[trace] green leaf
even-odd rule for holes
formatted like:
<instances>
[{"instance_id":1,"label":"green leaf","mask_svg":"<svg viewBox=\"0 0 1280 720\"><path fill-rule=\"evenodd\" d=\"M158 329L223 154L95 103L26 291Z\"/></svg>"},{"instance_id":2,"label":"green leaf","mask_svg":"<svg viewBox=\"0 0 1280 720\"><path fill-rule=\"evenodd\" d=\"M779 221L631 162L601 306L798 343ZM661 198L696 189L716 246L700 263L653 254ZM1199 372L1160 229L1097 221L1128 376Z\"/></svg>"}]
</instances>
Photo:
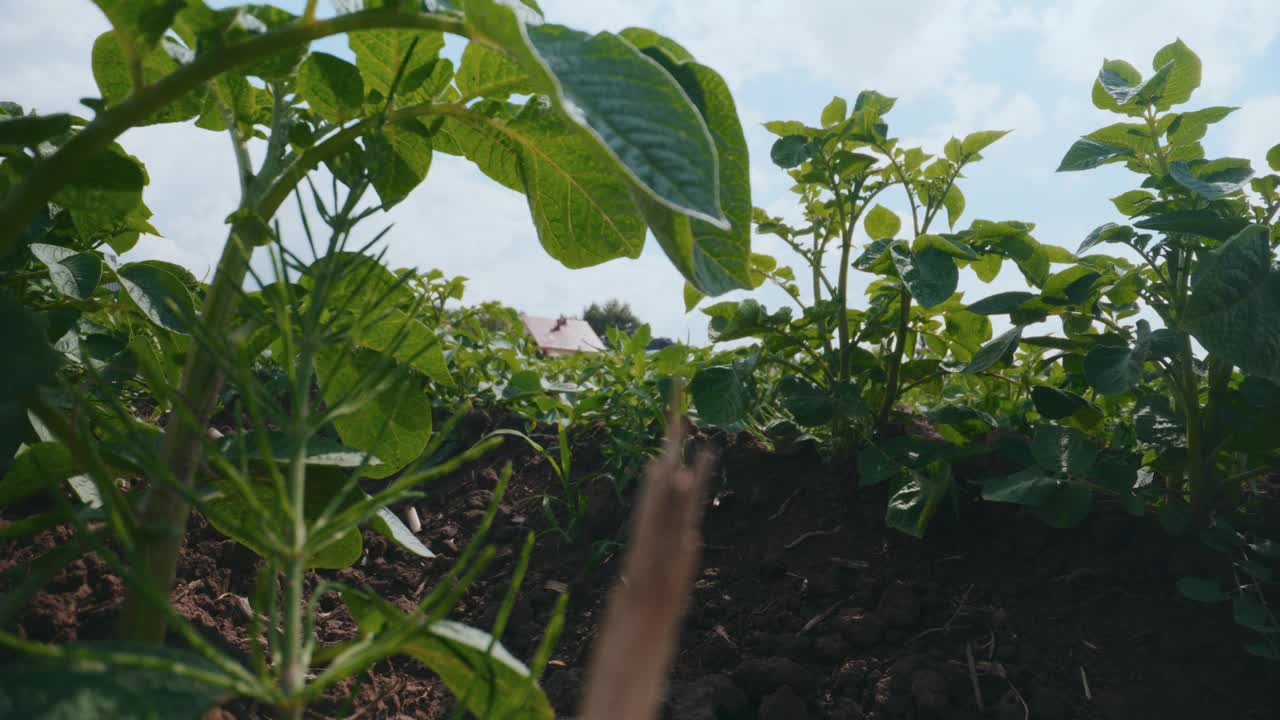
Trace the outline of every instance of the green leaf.
<instances>
[{"instance_id":1,"label":"green leaf","mask_svg":"<svg viewBox=\"0 0 1280 720\"><path fill-rule=\"evenodd\" d=\"M156 45L173 22L177 13L185 4L184 0L93 0L107 17L115 30L134 52L143 53Z\"/></svg>"},{"instance_id":2,"label":"green leaf","mask_svg":"<svg viewBox=\"0 0 1280 720\"><path fill-rule=\"evenodd\" d=\"M1194 601L1203 603L1214 604L1226 601L1229 597L1222 589L1216 580L1203 578L1189 577L1183 577L1178 580L1176 585L1179 592L1185 597Z\"/></svg>"},{"instance_id":3,"label":"green leaf","mask_svg":"<svg viewBox=\"0 0 1280 720\"><path fill-rule=\"evenodd\" d=\"M653 199L670 209L727 229L729 222L720 206L717 153L710 132L688 97L669 73L622 38L609 33L590 35L555 25L522 26L511 9L495 0L467 0L463 4L471 31L512 53L539 88L550 92L555 104L568 118L590 132L610 158Z\"/></svg>"},{"instance_id":4,"label":"green leaf","mask_svg":"<svg viewBox=\"0 0 1280 720\"><path fill-rule=\"evenodd\" d=\"M1270 244L1270 229L1263 225L1250 225L1229 240L1221 247L1203 256L1184 313L1184 320L1192 335L1211 353L1219 354L1244 372L1276 381L1280 379L1280 275L1273 266L1273 255Z\"/></svg>"},{"instance_id":5,"label":"green leaf","mask_svg":"<svg viewBox=\"0 0 1280 720\"><path fill-rule=\"evenodd\" d=\"M860 486L873 486L881 483L899 473L902 466L876 445L870 445L859 452L857 463Z\"/></svg>"},{"instance_id":6,"label":"green leaf","mask_svg":"<svg viewBox=\"0 0 1280 720\"><path fill-rule=\"evenodd\" d=\"M1036 514L1047 524L1055 528L1064 529L1074 527L1084 520L1091 508L1093 492L1090 486L1081 482L1059 482L1046 500L1036 510Z\"/></svg>"},{"instance_id":7,"label":"green leaf","mask_svg":"<svg viewBox=\"0 0 1280 720\"><path fill-rule=\"evenodd\" d=\"M955 224L963 214L966 205L964 195L957 185L953 184L948 190L943 200L943 204L947 214L949 228L954 229Z\"/></svg>"},{"instance_id":8,"label":"green leaf","mask_svg":"<svg viewBox=\"0 0 1280 720\"><path fill-rule=\"evenodd\" d=\"M1146 358L1144 353L1128 346L1106 346L1100 345L1090 349L1085 359L1084 368L1085 379L1099 394L1112 396L1124 394L1137 385L1141 378L1142 368Z\"/></svg>"},{"instance_id":9,"label":"green leaf","mask_svg":"<svg viewBox=\"0 0 1280 720\"><path fill-rule=\"evenodd\" d=\"M468 43L462 54L461 63L455 79L459 90L465 98L482 98L501 97L516 94L530 94L535 89L525 71L501 52L478 43Z\"/></svg>"},{"instance_id":10,"label":"green leaf","mask_svg":"<svg viewBox=\"0 0 1280 720\"><path fill-rule=\"evenodd\" d=\"M1227 158L1211 162L1199 161L1177 161L1169 164L1169 176L1181 185L1210 202L1234 193L1242 189L1254 174L1246 160Z\"/></svg>"},{"instance_id":11,"label":"green leaf","mask_svg":"<svg viewBox=\"0 0 1280 720\"><path fill-rule=\"evenodd\" d=\"M416 385L398 369L391 376L396 380L373 390L371 398L367 396L333 421L342 443L350 447L377 456L383 464L365 471L368 477L384 477L397 471L418 457L425 448L432 432L431 398L420 391L409 390ZM318 353L316 365L321 391L326 402L332 407L344 402L351 403L350 394L359 387L366 376L377 376L386 371L378 353L362 350L347 352L344 359L339 348L325 347Z\"/></svg>"},{"instance_id":12,"label":"green leaf","mask_svg":"<svg viewBox=\"0 0 1280 720\"><path fill-rule=\"evenodd\" d=\"M401 124L387 124L381 133L366 138L367 158L372 183L380 198L384 208L390 208L405 199L425 178L431 165L432 153L431 135L420 123L409 122Z\"/></svg>"},{"instance_id":13,"label":"green leaf","mask_svg":"<svg viewBox=\"0 0 1280 720\"><path fill-rule=\"evenodd\" d=\"M1277 144L1268 150L1265 157L1269 167L1274 171L1280 172L1280 144Z\"/></svg>"},{"instance_id":14,"label":"green leaf","mask_svg":"<svg viewBox=\"0 0 1280 720\"><path fill-rule=\"evenodd\" d=\"M68 248L38 243L33 243L28 246L34 257L47 267L52 284L62 294L79 299L87 299L98 286L102 273L102 262L96 254L88 252L78 253Z\"/></svg>"},{"instance_id":15,"label":"green leaf","mask_svg":"<svg viewBox=\"0 0 1280 720\"><path fill-rule=\"evenodd\" d=\"M378 323L360 326L360 332L353 338L356 345L388 355L419 372L438 383L450 386L454 384L444 352L443 345L433 332L422 322L398 310L394 310L383 315Z\"/></svg>"},{"instance_id":16,"label":"green leaf","mask_svg":"<svg viewBox=\"0 0 1280 720\"><path fill-rule=\"evenodd\" d=\"M129 263L116 270L116 275L123 291L144 316L158 326L173 332L186 334L189 322L196 316L193 301L188 288L173 274L152 264L142 263Z\"/></svg>"},{"instance_id":17,"label":"green leaf","mask_svg":"<svg viewBox=\"0 0 1280 720\"><path fill-rule=\"evenodd\" d=\"M1028 301L1036 298L1035 294L1024 291L1009 291L996 294L980 300L970 305L966 309L970 312L982 315L991 315L1011 313Z\"/></svg>"},{"instance_id":18,"label":"green leaf","mask_svg":"<svg viewBox=\"0 0 1280 720\"><path fill-rule=\"evenodd\" d=\"M824 128L829 128L842 122L846 119L848 111L846 99L836 96L823 109L821 115L821 123Z\"/></svg>"},{"instance_id":19,"label":"green leaf","mask_svg":"<svg viewBox=\"0 0 1280 720\"><path fill-rule=\"evenodd\" d=\"M72 220L78 233L86 240L113 233L123 226L130 216L142 208L142 190L149 182L145 169L136 158L126 153L115 143L109 149L83 165L54 197L54 202L72 213Z\"/></svg>"},{"instance_id":20,"label":"green leaf","mask_svg":"<svg viewBox=\"0 0 1280 720\"><path fill-rule=\"evenodd\" d=\"M528 667L511 655L501 643L484 631L449 620L422 623L418 618L401 616L394 606L363 597L354 591L344 591L343 597L363 633L375 635L384 631L402 634L406 623L420 623L421 627L409 634L400 651L416 659L441 678L462 706L476 718L528 718L532 720L554 720L555 714Z\"/></svg>"},{"instance_id":21,"label":"green leaf","mask_svg":"<svg viewBox=\"0 0 1280 720\"><path fill-rule=\"evenodd\" d=\"M968 157L973 156L1003 137L1010 132L1009 130L999 131L990 130L988 131L980 131L968 134L961 142L961 147L962 157Z\"/></svg>"},{"instance_id":22,"label":"green leaf","mask_svg":"<svg viewBox=\"0 0 1280 720\"><path fill-rule=\"evenodd\" d=\"M384 507L379 509L373 518L368 521L369 527L412 554L424 558L432 558L436 555L390 510Z\"/></svg>"},{"instance_id":23,"label":"green leaf","mask_svg":"<svg viewBox=\"0 0 1280 720\"><path fill-rule=\"evenodd\" d=\"M1133 67L1122 61L1113 61L1107 60L1104 65L1095 84L1094 102L1099 108L1134 116L1140 116L1148 105L1153 103L1164 94L1174 69L1174 63L1170 62L1160 66L1152 76L1144 81ZM1112 99L1110 103L1099 104L1099 97L1097 92L1099 88Z\"/></svg>"},{"instance_id":24,"label":"green leaf","mask_svg":"<svg viewBox=\"0 0 1280 720\"><path fill-rule=\"evenodd\" d=\"M515 372L504 387L501 394L504 399L509 400L524 398L543 394L545 390L541 375L535 370L528 369Z\"/></svg>"},{"instance_id":25,"label":"green leaf","mask_svg":"<svg viewBox=\"0 0 1280 720\"><path fill-rule=\"evenodd\" d=\"M116 31L107 31L95 40L92 50L92 71L102 97L108 106L118 105L135 91L129 62L120 38ZM171 40L165 40L163 46L139 50L143 83L150 85L177 71L180 66L174 56L182 56L190 51ZM202 109L203 99L201 90L194 90L165 105L140 123L144 125L184 121L198 116Z\"/></svg>"},{"instance_id":26,"label":"green leaf","mask_svg":"<svg viewBox=\"0 0 1280 720\"><path fill-rule=\"evenodd\" d=\"M1063 157L1056 172L1087 170L1095 168L1105 164L1116 162L1132 157L1133 153L1128 148L1105 144L1092 140L1082 138L1074 143Z\"/></svg>"},{"instance_id":27,"label":"green leaf","mask_svg":"<svg viewBox=\"0 0 1280 720\"><path fill-rule=\"evenodd\" d=\"M869 243L862 253L853 261L853 266L859 270L881 274L889 273L891 266L891 256L888 252L894 241L890 239L881 239Z\"/></svg>"},{"instance_id":28,"label":"green leaf","mask_svg":"<svg viewBox=\"0 0 1280 720\"><path fill-rule=\"evenodd\" d=\"M792 414L800 425L810 427L824 426L831 421L835 409L831 396L818 386L806 379L793 375L786 375L778 382L777 389L783 407Z\"/></svg>"},{"instance_id":29,"label":"green leaf","mask_svg":"<svg viewBox=\"0 0 1280 720\"><path fill-rule=\"evenodd\" d=\"M12 118L0 118L0 145L35 146L44 141L70 131L75 118L68 114L57 114L20 116Z\"/></svg>"},{"instance_id":30,"label":"green leaf","mask_svg":"<svg viewBox=\"0 0 1280 720\"><path fill-rule=\"evenodd\" d=\"M621 31L619 35L634 46L641 49L653 47L659 48L677 63L694 62L695 58L690 52L678 43L650 29L635 27L630 27Z\"/></svg>"},{"instance_id":31,"label":"green leaf","mask_svg":"<svg viewBox=\"0 0 1280 720\"><path fill-rule=\"evenodd\" d=\"M443 34L437 31L423 30L379 29L348 33L348 45L355 55L357 69L363 80L364 93L375 93L383 102L389 95L398 70L404 64L402 84L396 90L397 104L402 106L432 101L431 89L423 86L444 46Z\"/></svg>"},{"instance_id":32,"label":"green leaf","mask_svg":"<svg viewBox=\"0 0 1280 720\"><path fill-rule=\"evenodd\" d=\"M912 244L912 251L918 254L929 248L935 249L953 258L968 261L973 261L979 258L978 253L970 246L952 236L948 236L926 233L916 237Z\"/></svg>"},{"instance_id":33,"label":"green leaf","mask_svg":"<svg viewBox=\"0 0 1280 720\"><path fill-rule=\"evenodd\" d=\"M214 687L172 672L171 667L180 666L194 673L218 676L222 672L191 651L114 644L78 648L86 656L77 660L69 657L48 658L28 654L6 665L0 673L0 716L36 720L194 720L211 708L231 699L232 693L224 688ZM128 664L102 661L94 652L124 655L136 661Z\"/></svg>"},{"instance_id":34,"label":"green leaf","mask_svg":"<svg viewBox=\"0 0 1280 720\"><path fill-rule=\"evenodd\" d=\"M810 157L811 151L808 138L800 135L789 135L780 138L773 143L770 154L771 159L774 164L783 169L790 169L798 166Z\"/></svg>"},{"instance_id":35,"label":"green leaf","mask_svg":"<svg viewBox=\"0 0 1280 720\"><path fill-rule=\"evenodd\" d=\"M976 260L971 262L969 266L980 280L985 283L990 283L997 277L1002 267L1004 258L1001 255L993 253L987 253L982 255Z\"/></svg>"},{"instance_id":36,"label":"green leaf","mask_svg":"<svg viewBox=\"0 0 1280 720\"><path fill-rule=\"evenodd\" d=\"M1042 469L1060 475L1066 475L1082 481L1087 477L1098 456L1099 451L1085 434L1074 428L1044 423L1038 426L1032 439L1031 452L1036 461Z\"/></svg>"},{"instance_id":37,"label":"green leaf","mask_svg":"<svg viewBox=\"0 0 1280 720\"><path fill-rule=\"evenodd\" d=\"M1136 236L1132 228L1126 225L1118 225L1114 223L1106 223L1092 230L1074 254L1081 257L1089 250L1102 243L1126 243Z\"/></svg>"},{"instance_id":38,"label":"green leaf","mask_svg":"<svg viewBox=\"0 0 1280 720\"><path fill-rule=\"evenodd\" d=\"M872 240L891 239L895 237L901 228L901 221L897 214L881 205L877 204L867 212L864 218L864 228L867 234Z\"/></svg>"},{"instance_id":39,"label":"green leaf","mask_svg":"<svg viewBox=\"0 0 1280 720\"><path fill-rule=\"evenodd\" d=\"M1073 416L1079 411L1095 407L1083 397L1075 393L1057 388L1041 385L1036 385L1031 388L1031 396L1036 409L1044 418L1052 420L1060 420Z\"/></svg>"},{"instance_id":40,"label":"green leaf","mask_svg":"<svg viewBox=\"0 0 1280 720\"><path fill-rule=\"evenodd\" d=\"M364 99L364 84L360 73L356 66L338 57L326 53L312 52L302 64L295 79L295 86L300 96L320 118L336 125L341 125L362 115Z\"/></svg>"},{"instance_id":41,"label":"green leaf","mask_svg":"<svg viewBox=\"0 0 1280 720\"><path fill-rule=\"evenodd\" d=\"M887 503L885 515L885 525L916 538L923 538L930 520L935 514L951 488L950 465L942 464L938 472L925 472L913 471L909 480L894 491Z\"/></svg>"},{"instance_id":42,"label":"green leaf","mask_svg":"<svg viewBox=\"0 0 1280 720\"><path fill-rule=\"evenodd\" d=\"M1035 507L1044 504L1053 494L1059 482L1058 479L1047 474L1040 467L1029 467L1011 475L986 479L983 483L982 496L984 500L995 502L1004 502Z\"/></svg>"},{"instance_id":43,"label":"green leaf","mask_svg":"<svg viewBox=\"0 0 1280 720\"><path fill-rule=\"evenodd\" d=\"M1209 209L1174 211L1152 216L1136 222L1134 226L1140 229L1151 230L1168 234L1173 233L1195 234L1221 241L1225 241L1245 228L1249 224L1246 220L1234 217L1224 217Z\"/></svg>"},{"instance_id":44,"label":"green leaf","mask_svg":"<svg viewBox=\"0 0 1280 720\"><path fill-rule=\"evenodd\" d=\"M1141 397L1135 405L1133 412L1133 422L1135 433L1139 440L1150 443L1162 448L1185 446L1185 428L1181 420L1175 413L1167 397L1160 395Z\"/></svg>"},{"instance_id":45,"label":"green leaf","mask_svg":"<svg viewBox=\"0 0 1280 720\"><path fill-rule=\"evenodd\" d=\"M1162 90L1156 95L1155 109L1161 111L1167 110L1174 105L1187 102L1201 83L1201 60L1180 38L1158 50L1153 59L1153 69L1160 70L1173 63Z\"/></svg>"},{"instance_id":46,"label":"green leaf","mask_svg":"<svg viewBox=\"0 0 1280 720\"><path fill-rule=\"evenodd\" d=\"M1140 190L1130 190L1110 199L1120 213L1130 217L1141 213L1150 203L1155 201L1155 196L1148 191Z\"/></svg>"},{"instance_id":47,"label":"green leaf","mask_svg":"<svg viewBox=\"0 0 1280 720\"><path fill-rule=\"evenodd\" d=\"M684 305L686 313L691 312L701 301L706 296L697 289L697 288L687 281L684 283L683 295Z\"/></svg>"},{"instance_id":48,"label":"green leaf","mask_svg":"<svg viewBox=\"0 0 1280 720\"><path fill-rule=\"evenodd\" d=\"M55 488L75 474L75 466L69 450L61 442L37 442L28 446L15 457L7 472L0 481L0 509L24 499L46 488Z\"/></svg>"},{"instance_id":49,"label":"green leaf","mask_svg":"<svg viewBox=\"0 0 1280 720\"><path fill-rule=\"evenodd\" d=\"M750 408L750 394L733 367L721 365L703 368L695 374L690 384L691 398L701 420L713 425L723 427L735 427L745 419Z\"/></svg>"},{"instance_id":50,"label":"green leaf","mask_svg":"<svg viewBox=\"0 0 1280 720\"><path fill-rule=\"evenodd\" d=\"M1016 325L982 347L965 367L962 372L968 374L974 374L986 371L1014 353L1021 338L1023 327L1020 325Z\"/></svg>"},{"instance_id":51,"label":"green leaf","mask_svg":"<svg viewBox=\"0 0 1280 720\"><path fill-rule=\"evenodd\" d=\"M1187 145L1198 142L1205 136L1209 125L1223 120L1238 108L1234 107L1216 106L1194 111L1179 113L1170 124L1166 132L1170 145L1177 146Z\"/></svg>"},{"instance_id":52,"label":"green leaf","mask_svg":"<svg viewBox=\"0 0 1280 720\"><path fill-rule=\"evenodd\" d=\"M958 268L951 256L931 246L918 254L913 253L905 247L895 244L891 249L893 261L900 277L919 304L926 309L942 304L955 293L958 283Z\"/></svg>"},{"instance_id":53,"label":"green leaf","mask_svg":"<svg viewBox=\"0 0 1280 720\"><path fill-rule=\"evenodd\" d=\"M5 341L0 348L0 360L3 364L5 382L0 383L0 403L16 401L29 395L38 388L51 382L60 364L60 356L51 345L44 326L30 310L6 292L0 289L0 317L4 318Z\"/></svg>"}]
</instances>

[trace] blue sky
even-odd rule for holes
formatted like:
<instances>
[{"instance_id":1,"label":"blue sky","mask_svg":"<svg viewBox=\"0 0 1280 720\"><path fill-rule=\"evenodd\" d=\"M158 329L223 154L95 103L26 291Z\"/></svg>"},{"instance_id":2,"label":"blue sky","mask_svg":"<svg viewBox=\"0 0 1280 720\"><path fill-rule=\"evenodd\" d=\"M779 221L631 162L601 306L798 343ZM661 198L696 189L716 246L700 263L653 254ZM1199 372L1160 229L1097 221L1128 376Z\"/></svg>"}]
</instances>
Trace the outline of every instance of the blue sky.
<instances>
[{"instance_id":1,"label":"blue sky","mask_svg":"<svg viewBox=\"0 0 1280 720\"><path fill-rule=\"evenodd\" d=\"M900 99L888 120L895 135L935 153L949 136L982 129L1014 129L1012 134L988 150L963 185L968 205L961 226L976 218L1025 220L1036 223L1038 240L1074 249L1089 230L1116 217L1107 199L1133 186L1134 178L1118 166L1073 175L1053 173L1062 154L1076 137L1114 120L1091 106L1088 91L1103 57L1123 58L1146 70L1154 50L1180 36L1204 59L1204 85L1187 107L1227 104L1244 108L1211 130L1205 144L1209 156L1248 157L1260 170L1265 150L1280 140L1280 1L1264 0L1133 2L1126 0L1003 2L996 0L906 0L872 5L841 0L700 0L541 0L548 20L595 32L644 25L674 38L728 79L750 142L754 205L797 220L786 176L767 159L772 138L759 124L772 119L814 120L834 94L849 98L868 87ZM569 272L541 252L522 196L493 184L462 160L437 154L425 184L385 218L396 225L387 240L391 262L470 277L470 300L496 299L537 315L577 314L588 302L616 297L628 302L661 335L705 341L705 316L683 313L680 279L652 240L642 257ZM156 257L181 262L202 275L216 258L225 232L223 220L237 201L232 159L226 137L185 126L161 126L130 131L121 142L148 164L152 182L146 195L163 238L145 238L124 260ZM93 38L109 26L89 0L0 1L7 22L0 30L0 97L47 111L78 110L77 98L96 95L88 61ZM1021 285L1020 278L1006 270L989 289L964 272L961 287L969 300ZM754 248L791 262L779 241L757 237ZM753 294L771 307L786 302L779 291L763 289ZM335 39L319 49L344 54L346 42ZM899 211L904 204L892 195L885 205ZM280 2L295 11L303 2Z\"/></svg>"}]
</instances>

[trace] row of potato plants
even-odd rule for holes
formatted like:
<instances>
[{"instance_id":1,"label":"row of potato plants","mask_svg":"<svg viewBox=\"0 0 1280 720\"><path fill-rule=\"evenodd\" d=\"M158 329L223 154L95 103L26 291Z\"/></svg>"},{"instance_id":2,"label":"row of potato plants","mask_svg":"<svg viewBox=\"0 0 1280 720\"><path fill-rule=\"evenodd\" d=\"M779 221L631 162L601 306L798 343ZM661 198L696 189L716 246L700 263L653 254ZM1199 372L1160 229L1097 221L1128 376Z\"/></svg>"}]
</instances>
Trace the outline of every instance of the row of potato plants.
<instances>
[{"instance_id":1,"label":"row of potato plants","mask_svg":"<svg viewBox=\"0 0 1280 720\"><path fill-rule=\"evenodd\" d=\"M1106 60L1092 88L1093 106L1122 117L1072 143L1057 170L1070 173L1118 163L1139 177L1138 187L1111 200L1121 219L1097 226L1074 253L1036 240L1029 221L976 219L962 230L964 171L1006 133L982 130L947 142L939 155L899 144L885 122L895 99L863 91L851 105L839 96L823 109L816 127L788 119L764 124L776 136L770 159L791 178L805 225L797 227L755 209L756 233L779 236L800 260L795 267L757 256L754 268L784 290L796 306L769 310L752 298L703 306L714 341L755 340L739 361L705 368L692 381L693 400L705 420L734 428L760 421L760 401L776 398L775 410L807 433L822 438L836 458L855 458L861 485L889 484L887 525L921 537L935 514L970 483L985 500L1026 505L1055 527L1073 527L1088 515L1097 495L1111 498L1134 515L1153 510L1172 534L1191 529L1230 559L1228 579L1182 578L1182 594L1208 603L1231 599L1235 620L1259 634L1250 652L1280 660L1280 625L1267 602L1280 546L1261 534L1259 481L1280 472L1280 274L1273 251L1280 238L1280 144L1266 154L1271 174L1257 173L1245 158L1207 159L1201 142L1210 127L1238 108L1217 106L1178 111L1201 83L1201 61L1180 39L1156 52L1149 75L1123 60ZM997 426L1023 431L995 445L1022 469L1010 476L959 478L952 473L955 461L990 451ZM964 268L988 284L1006 263L1014 264L1028 287L970 301L956 290ZM850 298L850 271L872 274L864 303ZM897 192L909 208L904 219L875 201ZM690 309L702 301L692 286L685 295ZM911 423L928 425L927 432L901 432ZM1101 253L1107 245L1123 246L1123 255Z\"/></svg>"},{"instance_id":2,"label":"row of potato plants","mask_svg":"<svg viewBox=\"0 0 1280 720\"><path fill-rule=\"evenodd\" d=\"M0 644L24 655L0 674L0 714L27 717L191 717L236 698L273 708L278 717L298 717L326 693L390 655L408 655L438 672L464 710L478 717L555 717L536 682L560 629L563 597L535 656L526 665L499 644L532 544L529 538L494 626L485 631L448 620L451 609L495 554L483 541L511 471L503 472L490 512L442 581L409 614L362 588L306 581L309 570L348 566L362 556L361 528L377 531L424 558L433 553L387 509L505 440L500 434L451 447L468 403L493 398L541 418L610 417L609 397L570 405L525 364L529 350L509 332L510 312L495 306L453 310L462 282L387 268L378 252L386 232L357 232L424 183L435 152L465 157L490 179L526 197L538 239L548 254L572 269L639 254L650 231L689 284L710 295L750 286L750 207L744 135L725 81L675 42L642 28L590 35L546 21L533 0L335 3L338 13L322 17L313 0L299 16L265 4L213 9L200 0L97 1L113 27L92 45L92 69L101 97L83 101L92 115L36 114L11 101L0 105L0 311L9 333L0 403L0 510L6 515L0 538L14 540L60 525L74 529L70 539L9 578L0 609ZM114 261L144 234L158 234L143 199L147 170L115 141L131 127L181 122L229 136L241 193L217 267L206 284L172 263ZM211 644L167 600L191 509L263 558L250 606L248 658ZM56 645L20 636L12 626L24 606L60 569L86 552L97 553L122 580L127 592L114 642ZM318 646L311 631L319 598L336 592L360 624L356 639ZM284 238L275 214L292 197L300 213L300 236ZM313 40L345 34L354 62L309 48ZM621 382L631 353L614 364L580 369L579 384L602 372ZM636 409L635 442L661 407L657 396ZM442 55L446 34L467 42L457 63ZM321 168L333 182L314 182Z\"/></svg>"}]
</instances>

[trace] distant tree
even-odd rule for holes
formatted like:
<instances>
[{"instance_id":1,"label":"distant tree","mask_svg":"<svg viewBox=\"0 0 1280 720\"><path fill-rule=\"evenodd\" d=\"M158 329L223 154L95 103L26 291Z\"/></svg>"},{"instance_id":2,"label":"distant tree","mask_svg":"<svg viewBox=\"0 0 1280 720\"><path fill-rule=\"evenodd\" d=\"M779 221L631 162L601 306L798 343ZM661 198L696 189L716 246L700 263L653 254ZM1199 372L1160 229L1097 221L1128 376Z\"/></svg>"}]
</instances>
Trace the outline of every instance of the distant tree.
<instances>
[{"instance_id":1,"label":"distant tree","mask_svg":"<svg viewBox=\"0 0 1280 720\"><path fill-rule=\"evenodd\" d=\"M600 338L607 343L607 329L612 327L631 336L642 323L635 315L628 304L614 298L602 304L592 303L584 310L583 318Z\"/></svg>"}]
</instances>

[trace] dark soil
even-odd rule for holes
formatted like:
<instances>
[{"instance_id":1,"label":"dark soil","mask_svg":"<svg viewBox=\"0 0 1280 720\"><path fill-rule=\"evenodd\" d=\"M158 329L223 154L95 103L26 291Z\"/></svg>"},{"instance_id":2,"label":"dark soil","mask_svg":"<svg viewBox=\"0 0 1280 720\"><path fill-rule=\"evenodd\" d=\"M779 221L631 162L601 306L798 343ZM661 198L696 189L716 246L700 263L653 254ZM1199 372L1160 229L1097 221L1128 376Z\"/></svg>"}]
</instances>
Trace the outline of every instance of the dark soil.
<instances>
[{"instance_id":1,"label":"dark soil","mask_svg":"<svg viewBox=\"0 0 1280 720\"><path fill-rule=\"evenodd\" d=\"M1178 576L1213 573L1217 567L1196 540L1171 540L1153 519L1132 519L1116 509L1098 507L1083 527L1055 531L1008 505L970 504L940 513L923 543L884 527L884 494L876 489L857 489L853 468L825 465L807 449L792 455L771 455L743 436L710 438L722 455L706 511L704 560L670 688L667 716L684 720L863 718L1129 719L1274 718L1280 716L1280 668L1243 652L1249 637L1235 626L1226 607L1197 605L1179 597L1174 585ZM406 609L430 591L470 537L490 500L502 460L513 459L517 471L494 528L499 558L458 607L454 617L485 627L493 620L526 530L546 527L535 498L558 487L544 461L509 442L499 455L437 484L416 506L424 524L420 537L441 556L423 561L366 532L366 555L357 566L323 575L354 585L366 585ZM570 546L548 534L538 546L503 643L518 657L530 658L561 587L572 594L567 626L542 682L560 715L573 715L604 594L618 565L617 544ZM246 609L258 562L253 554L219 535L196 517L184 552L173 600L181 612L222 646L245 653ZM20 634L57 643L107 637L121 597L121 582L91 555L63 570L20 616ZM312 709L312 717L445 718L453 704L446 689L416 662L396 657ZM594 488L589 527L597 538L621 538L627 514L609 487ZM322 601L316 629L322 644L352 638L357 629L335 596ZM28 542L0 544L0 571L30 562L66 536L57 529ZM583 471L598 466L597 443L587 437L574 461ZM268 717L270 711L238 702L219 712L218 717Z\"/></svg>"}]
</instances>

